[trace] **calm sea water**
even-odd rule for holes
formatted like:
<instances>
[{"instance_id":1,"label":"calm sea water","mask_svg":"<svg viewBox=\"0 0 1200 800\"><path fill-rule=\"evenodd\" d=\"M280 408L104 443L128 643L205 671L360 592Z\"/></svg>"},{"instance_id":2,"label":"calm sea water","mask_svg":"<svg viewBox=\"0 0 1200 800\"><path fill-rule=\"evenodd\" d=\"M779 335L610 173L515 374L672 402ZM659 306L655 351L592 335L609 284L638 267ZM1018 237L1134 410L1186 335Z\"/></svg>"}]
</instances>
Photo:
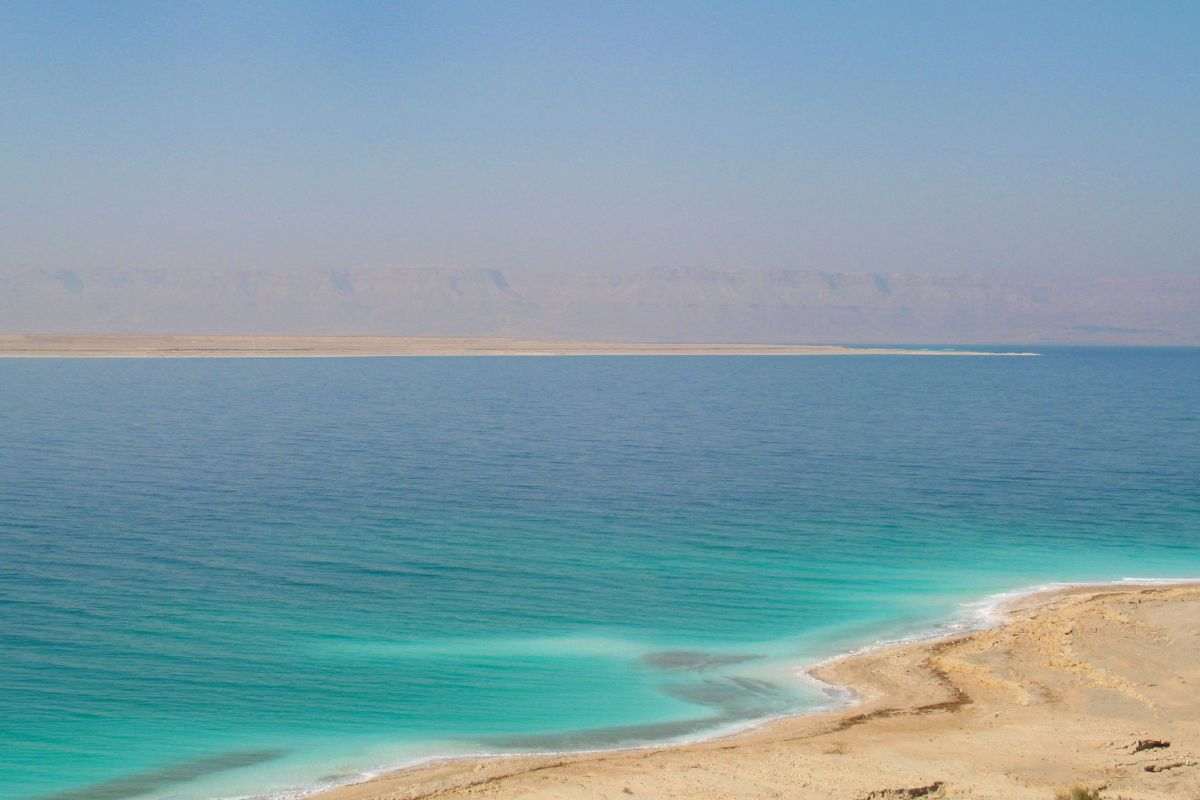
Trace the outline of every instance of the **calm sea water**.
<instances>
[{"instance_id":1,"label":"calm sea water","mask_svg":"<svg viewBox=\"0 0 1200 800\"><path fill-rule=\"evenodd\" d=\"M962 604L992 593L1053 581L1200 575L1200 350L1046 349L1040 358L649 358L0 361L0 797L70 800L225 797L300 789L433 754L606 746L694 735L830 700L797 676L795 666L882 638L912 634L962 616Z\"/></svg>"}]
</instances>

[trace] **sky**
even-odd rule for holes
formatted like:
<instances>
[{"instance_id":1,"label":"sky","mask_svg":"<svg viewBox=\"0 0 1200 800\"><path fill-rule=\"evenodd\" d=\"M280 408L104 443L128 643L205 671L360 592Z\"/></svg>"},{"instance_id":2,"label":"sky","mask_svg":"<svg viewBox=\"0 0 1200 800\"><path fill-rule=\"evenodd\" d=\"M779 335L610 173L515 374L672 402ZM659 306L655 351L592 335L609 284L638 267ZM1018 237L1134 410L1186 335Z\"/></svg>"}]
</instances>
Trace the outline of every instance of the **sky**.
<instances>
[{"instance_id":1,"label":"sky","mask_svg":"<svg viewBox=\"0 0 1200 800\"><path fill-rule=\"evenodd\" d=\"M0 269L279 269L389 266L599 272L691 267L981 274L1200 274L1200 4L1193 2L568 3L192 2L9 2L0 22Z\"/></svg>"}]
</instances>

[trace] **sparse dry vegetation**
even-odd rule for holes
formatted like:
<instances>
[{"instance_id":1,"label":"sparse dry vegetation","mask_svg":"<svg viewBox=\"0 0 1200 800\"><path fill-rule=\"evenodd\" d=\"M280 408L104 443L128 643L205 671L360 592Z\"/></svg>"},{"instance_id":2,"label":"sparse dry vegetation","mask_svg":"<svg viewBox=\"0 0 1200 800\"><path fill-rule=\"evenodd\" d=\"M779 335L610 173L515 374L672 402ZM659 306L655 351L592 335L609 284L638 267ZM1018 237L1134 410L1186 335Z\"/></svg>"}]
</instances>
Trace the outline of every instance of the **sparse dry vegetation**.
<instances>
[{"instance_id":1,"label":"sparse dry vegetation","mask_svg":"<svg viewBox=\"0 0 1200 800\"><path fill-rule=\"evenodd\" d=\"M1082 785L1078 785L1071 788L1058 791L1055 796L1055 800L1102 800L1100 792L1100 789L1090 789Z\"/></svg>"}]
</instances>

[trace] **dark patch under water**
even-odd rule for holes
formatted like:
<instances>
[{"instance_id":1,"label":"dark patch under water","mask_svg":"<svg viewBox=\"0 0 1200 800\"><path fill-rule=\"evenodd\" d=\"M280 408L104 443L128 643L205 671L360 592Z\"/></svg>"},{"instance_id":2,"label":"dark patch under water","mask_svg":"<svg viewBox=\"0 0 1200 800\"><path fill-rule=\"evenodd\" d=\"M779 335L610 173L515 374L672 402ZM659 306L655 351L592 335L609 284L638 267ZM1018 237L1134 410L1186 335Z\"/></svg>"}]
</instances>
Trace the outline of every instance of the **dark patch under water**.
<instances>
[{"instance_id":1,"label":"dark patch under water","mask_svg":"<svg viewBox=\"0 0 1200 800\"><path fill-rule=\"evenodd\" d=\"M765 717L786 708L793 695L785 687L759 679L732 675L693 682L670 683L659 687L663 693L689 703L713 708L715 713L700 718L662 723L604 727L572 732L538 735L490 737L485 744L505 750L572 750L635 745L685 737L705 731Z\"/></svg>"},{"instance_id":2,"label":"dark patch under water","mask_svg":"<svg viewBox=\"0 0 1200 800\"><path fill-rule=\"evenodd\" d=\"M700 651L673 650L650 653L642 657L643 663L659 669L686 671L701 671L739 664L758 659L763 656L752 654L717 654Z\"/></svg>"},{"instance_id":3,"label":"dark patch under water","mask_svg":"<svg viewBox=\"0 0 1200 800\"><path fill-rule=\"evenodd\" d=\"M749 718L768 714L773 710L785 709L791 693L783 687L763 680L741 676L729 676L724 678L666 685L661 688L666 694L691 703L708 706L718 709L723 717L736 718Z\"/></svg>"},{"instance_id":4,"label":"dark patch under water","mask_svg":"<svg viewBox=\"0 0 1200 800\"><path fill-rule=\"evenodd\" d=\"M120 778L62 792L42 796L40 800L121 800L161 790L205 776L229 770L257 765L280 758L287 753L280 750L257 750L226 753L173 764L163 768L136 773Z\"/></svg>"}]
</instances>

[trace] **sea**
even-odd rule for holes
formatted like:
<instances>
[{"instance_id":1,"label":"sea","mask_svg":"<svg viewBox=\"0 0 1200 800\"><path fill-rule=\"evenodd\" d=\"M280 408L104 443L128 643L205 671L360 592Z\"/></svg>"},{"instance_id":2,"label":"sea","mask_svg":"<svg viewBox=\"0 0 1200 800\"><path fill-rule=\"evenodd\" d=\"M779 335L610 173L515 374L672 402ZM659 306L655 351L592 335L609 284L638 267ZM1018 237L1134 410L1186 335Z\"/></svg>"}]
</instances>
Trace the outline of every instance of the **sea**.
<instances>
[{"instance_id":1,"label":"sea","mask_svg":"<svg viewBox=\"0 0 1200 800\"><path fill-rule=\"evenodd\" d=\"M0 797L16 800L291 797L423 760L466 754L605 749L713 736L779 716L847 703L844 693L806 677L804 667L857 648L988 623L995 597L1053 583L1200 577L1200 349L1043 348L1033 357L605 357L0 360Z\"/></svg>"}]
</instances>

